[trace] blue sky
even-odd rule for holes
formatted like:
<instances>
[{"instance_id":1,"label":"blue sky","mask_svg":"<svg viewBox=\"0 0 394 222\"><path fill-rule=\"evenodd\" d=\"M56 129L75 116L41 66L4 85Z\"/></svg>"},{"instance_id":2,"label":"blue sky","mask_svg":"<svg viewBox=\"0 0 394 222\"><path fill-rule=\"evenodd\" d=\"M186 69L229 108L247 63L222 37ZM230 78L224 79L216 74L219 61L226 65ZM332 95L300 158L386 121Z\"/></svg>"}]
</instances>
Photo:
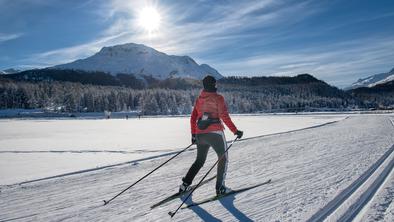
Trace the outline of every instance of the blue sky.
<instances>
[{"instance_id":1,"label":"blue sky","mask_svg":"<svg viewBox=\"0 0 394 222\"><path fill-rule=\"evenodd\" d=\"M313 1L293 0L262 0L258 1L224 0L209 1L169 0L156 1L98 0L0 0L0 69L45 67L68 62L92 55L102 47L131 42L145 44L168 54L179 55L189 55L199 63L206 63L217 69L222 75L265 76L277 76L309 73L335 86L344 87L362 77L388 71L394 67L394 1L390 0L367 1L361 0L317 0ZM137 24L139 12L146 7L155 7L161 18L160 26L155 32L149 33Z\"/></svg>"}]
</instances>

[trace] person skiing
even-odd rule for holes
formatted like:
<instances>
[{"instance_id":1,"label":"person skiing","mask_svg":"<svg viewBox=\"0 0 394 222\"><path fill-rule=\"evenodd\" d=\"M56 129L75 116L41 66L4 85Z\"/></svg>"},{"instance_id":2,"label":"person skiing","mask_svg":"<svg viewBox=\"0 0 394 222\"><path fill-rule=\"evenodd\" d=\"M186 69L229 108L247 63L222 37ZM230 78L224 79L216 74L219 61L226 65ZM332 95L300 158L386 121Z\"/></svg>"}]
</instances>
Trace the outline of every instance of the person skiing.
<instances>
[{"instance_id":1,"label":"person skiing","mask_svg":"<svg viewBox=\"0 0 394 222\"><path fill-rule=\"evenodd\" d=\"M237 128L232 121L228 113L226 104L223 96L217 93L216 80L213 76L207 75L203 80L203 87L204 87L196 101L190 119L192 137L191 138L192 144L197 144L197 156L195 162L192 164L185 177L182 178L182 183L179 188L179 193L184 192L189 190L194 178L204 164L206 159L209 148L212 146L219 158L225 154L218 164L217 172L216 191L216 195L223 195L231 190L225 186L225 180L228 160L228 156L226 151L227 145L224 133L224 128L222 121L226 124L229 129L239 138L243 137L243 132L237 129Z\"/></svg>"}]
</instances>

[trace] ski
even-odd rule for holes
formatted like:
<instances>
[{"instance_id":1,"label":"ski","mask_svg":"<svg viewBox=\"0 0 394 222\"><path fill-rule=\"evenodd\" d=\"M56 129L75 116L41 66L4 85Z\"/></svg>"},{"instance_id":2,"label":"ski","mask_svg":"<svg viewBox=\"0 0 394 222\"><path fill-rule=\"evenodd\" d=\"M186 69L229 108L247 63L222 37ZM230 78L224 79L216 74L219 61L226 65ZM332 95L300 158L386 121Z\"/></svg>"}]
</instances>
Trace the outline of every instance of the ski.
<instances>
[{"instance_id":1,"label":"ski","mask_svg":"<svg viewBox=\"0 0 394 222\"><path fill-rule=\"evenodd\" d=\"M224 197L246 191L263 185L269 184L271 181L271 179L270 179L266 181L262 183L261 183L251 186L234 190L231 191L225 194L219 196L215 196L208 198L204 200L198 201L181 208L181 209L185 209L190 208L194 206L197 206L206 203L218 200Z\"/></svg>"},{"instance_id":2,"label":"ski","mask_svg":"<svg viewBox=\"0 0 394 222\"><path fill-rule=\"evenodd\" d=\"M150 208L152 209L168 202L184 195L188 193L196 187L196 185L192 185L189 190L181 193L178 192L164 199L157 203L152 205ZM212 177L201 182L200 186L201 186L211 181L216 178L216 175Z\"/></svg>"}]
</instances>

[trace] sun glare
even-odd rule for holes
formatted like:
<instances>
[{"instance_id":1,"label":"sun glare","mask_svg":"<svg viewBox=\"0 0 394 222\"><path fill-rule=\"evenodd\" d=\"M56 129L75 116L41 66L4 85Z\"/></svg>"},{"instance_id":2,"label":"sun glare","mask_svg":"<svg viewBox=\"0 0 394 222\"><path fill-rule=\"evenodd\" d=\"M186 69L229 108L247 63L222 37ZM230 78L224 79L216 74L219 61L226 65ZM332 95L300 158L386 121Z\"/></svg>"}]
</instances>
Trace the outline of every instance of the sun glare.
<instances>
[{"instance_id":1,"label":"sun glare","mask_svg":"<svg viewBox=\"0 0 394 222\"><path fill-rule=\"evenodd\" d=\"M143 8L139 14L138 22L141 27L142 27L149 32L152 32L158 30L160 25L161 20L161 16L160 15L156 9L152 7L145 7L147 8Z\"/></svg>"}]
</instances>

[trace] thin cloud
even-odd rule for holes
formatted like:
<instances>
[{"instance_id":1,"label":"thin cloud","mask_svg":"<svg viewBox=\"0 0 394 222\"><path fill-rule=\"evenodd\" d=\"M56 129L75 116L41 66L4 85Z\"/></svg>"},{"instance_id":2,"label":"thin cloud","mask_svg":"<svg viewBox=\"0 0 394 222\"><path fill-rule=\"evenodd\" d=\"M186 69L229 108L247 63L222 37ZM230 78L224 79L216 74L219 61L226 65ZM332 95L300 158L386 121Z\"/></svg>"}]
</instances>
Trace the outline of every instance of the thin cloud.
<instances>
[{"instance_id":1,"label":"thin cloud","mask_svg":"<svg viewBox=\"0 0 394 222\"><path fill-rule=\"evenodd\" d=\"M123 42L122 38L128 35L128 33L121 33L116 35L103 37L100 38L88 43L70 47L62 48L41 53L37 53L32 55L27 58L20 61L26 65L23 66L34 66L34 64L40 67L45 67L71 62L78 59L87 57L92 55L96 53L103 47L118 41L118 43Z\"/></svg>"},{"instance_id":2,"label":"thin cloud","mask_svg":"<svg viewBox=\"0 0 394 222\"><path fill-rule=\"evenodd\" d=\"M14 33L8 34L4 33L0 33L0 43L3 42L19 38L24 35L22 34L24 33Z\"/></svg>"},{"instance_id":3,"label":"thin cloud","mask_svg":"<svg viewBox=\"0 0 394 222\"><path fill-rule=\"evenodd\" d=\"M312 48L305 50L289 51L268 55L263 55L248 57L241 59L227 61L223 62L219 61L214 61L221 72L227 75L242 75L246 76L267 75L277 76L280 75L294 75L304 73L309 73L332 84L337 85L342 87L357 80L361 76L370 75L376 72L383 72L382 68L388 70L393 67L387 67L387 64L393 65L394 51L393 52L394 39L383 38L377 39L366 38L368 39L363 39Z\"/></svg>"},{"instance_id":4,"label":"thin cloud","mask_svg":"<svg viewBox=\"0 0 394 222\"><path fill-rule=\"evenodd\" d=\"M184 20L186 15L174 17L178 14L179 9L175 8L161 6L155 3L140 0L136 1L132 1L113 0L98 8L105 20L115 18L112 24L102 33L102 37L87 43L66 48L62 48L42 53L32 55L26 61L32 61L36 59L38 64L54 65L82 58L97 52L101 47L113 45L121 43L132 42L146 44L169 54L184 55L192 55L198 60L200 55L207 51L232 45L239 38L250 36L253 34L243 34L243 32L257 27L271 26L284 21L291 15L298 15L297 18L302 19L315 11L311 9L306 10L311 13L305 13L308 3L303 2L299 4L288 6L283 5L283 7L260 14L253 14L258 10L263 10L272 6L280 4L280 2L269 0L265 1L245 2L236 3L236 5L216 5L212 10L213 17L197 22L177 23ZM139 30L135 24L135 15L139 9L151 5L158 8L163 15L163 22L159 32L149 36L143 30ZM303 10L302 17L300 15Z\"/></svg>"},{"instance_id":5,"label":"thin cloud","mask_svg":"<svg viewBox=\"0 0 394 222\"><path fill-rule=\"evenodd\" d=\"M163 15L163 23L160 31L154 37L150 38L146 34L135 29L133 13L142 8L143 4L141 1L125 1L113 0L110 8L106 14L113 16L117 14L122 14L106 32L109 34L131 30L135 33L129 40L146 44L163 51L174 54L192 54L196 55L205 51L203 50L211 50L233 44L235 37L246 36L251 34L243 34L243 32L257 28L269 27L281 22L288 22L288 17L294 17L293 22L304 19L317 11L311 8L308 2L303 2L291 5L286 5L279 1L267 0L269 1L235 2L234 4L212 5L211 11L205 14L200 16L198 20L189 21L187 17L193 7L181 8L156 6ZM267 10L263 13L256 13L257 10ZM271 10L269 9L280 4L283 7L277 7ZM189 12L189 13L182 12L182 10ZM130 13L127 17L127 12Z\"/></svg>"},{"instance_id":6,"label":"thin cloud","mask_svg":"<svg viewBox=\"0 0 394 222\"><path fill-rule=\"evenodd\" d=\"M102 31L100 37L84 44L49 51L33 55L26 60L30 65L37 61L41 64L54 65L84 58L97 52L101 47L124 43L132 42L145 44L168 54L181 55L191 55L198 63L207 63L216 68L224 75L292 75L299 73L310 73L333 84L344 85L357 76L374 73L379 67L390 68L386 67L393 59L393 49L394 41L390 39L379 38L378 33L369 39L364 38L336 43L328 42L323 43L315 42L309 43L305 48L295 48L294 39L316 39L333 29L342 28L336 25L324 27L317 32L298 32L292 33L292 27L325 10L325 4L317 4L313 1L276 1L272 0L260 1L236 1L231 4L213 3L209 1L200 6L201 1L195 1L189 4L159 5L159 1L146 1L138 0L134 1L112 0L101 4L95 9L102 19L103 23L109 23L108 28ZM150 35L136 26L136 15L143 7L150 6L157 7L162 17L162 23L159 32ZM392 16L392 12L368 19L378 19ZM293 48L281 47L282 43L291 43ZM354 19L348 25L366 21Z\"/></svg>"}]
</instances>

